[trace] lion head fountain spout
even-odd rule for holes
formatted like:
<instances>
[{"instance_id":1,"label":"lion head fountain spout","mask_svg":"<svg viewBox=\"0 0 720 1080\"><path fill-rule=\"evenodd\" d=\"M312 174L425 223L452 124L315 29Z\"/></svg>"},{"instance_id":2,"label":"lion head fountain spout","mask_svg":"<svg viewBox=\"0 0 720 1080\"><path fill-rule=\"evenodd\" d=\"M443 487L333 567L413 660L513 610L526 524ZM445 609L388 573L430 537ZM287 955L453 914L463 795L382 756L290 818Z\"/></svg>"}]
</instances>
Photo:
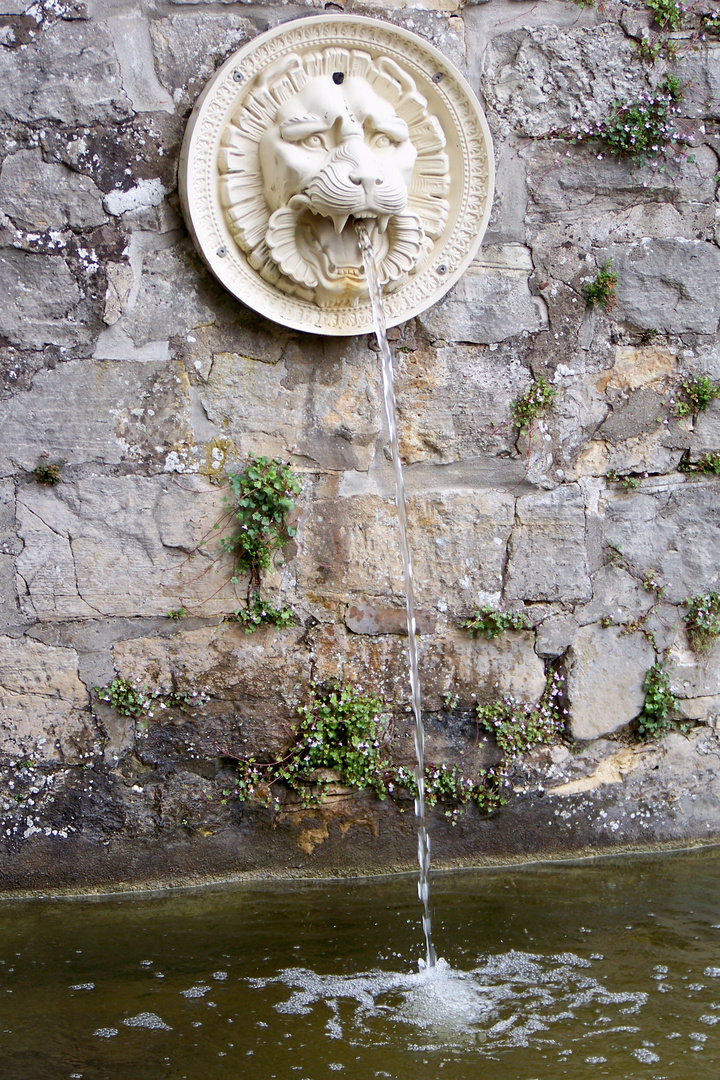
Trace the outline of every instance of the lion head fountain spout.
<instances>
[{"instance_id":1,"label":"lion head fountain spout","mask_svg":"<svg viewBox=\"0 0 720 1080\"><path fill-rule=\"evenodd\" d=\"M367 287L353 220L366 219L384 291L390 292L423 266L448 217L449 166L444 135L412 80L393 61L383 58L375 63L367 52L329 47L302 55L292 54L273 65L250 93L227 129L222 144L229 149L221 168L221 192L235 239L263 276L282 290L329 309L367 302ZM407 209L415 168L419 177L434 176L433 197L424 216ZM420 155L410 133L420 125L434 136ZM259 182L264 200L248 203L245 181L251 175ZM261 131L256 124L258 114L267 120Z\"/></svg>"},{"instance_id":2,"label":"lion head fountain spout","mask_svg":"<svg viewBox=\"0 0 720 1080\"><path fill-rule=\"evenodd\" d=\"M185 213L199 248L217 276L242 300L285 325L332 334L360 333L372 328L368 291L354 223L363 221L371 239L391 326L430 305L456 281L480 243L489 212L492 189L492 159L487 125L465 81L432 46L406 31L368 18L322 16L284 24L253 41L223 65L206 90L189 125L182 156L181 191Z\"/></svg>"}]
</instances>

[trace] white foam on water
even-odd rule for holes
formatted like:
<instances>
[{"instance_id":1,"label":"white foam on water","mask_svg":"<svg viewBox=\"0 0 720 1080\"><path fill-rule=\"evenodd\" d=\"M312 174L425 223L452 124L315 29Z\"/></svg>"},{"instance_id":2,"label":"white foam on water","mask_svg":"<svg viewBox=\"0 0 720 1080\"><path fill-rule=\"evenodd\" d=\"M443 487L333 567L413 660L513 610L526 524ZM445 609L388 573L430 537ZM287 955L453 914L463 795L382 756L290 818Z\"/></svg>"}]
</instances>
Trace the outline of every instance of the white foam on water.
<instances>
[{"instance_id":1,"label":"white foam on water","mask_svg":"<svg viewBox=\"0 0 720 1080\"><path fill-rule=\"evenodd\" d=\"M551 956L514 952L488 958L470 971L455 970L441 958L433 968L423 968L415 973L374 970L355 975L322 975L305 968L288 968L271 978L247 980L250 985L261 990L272 984L284 986L289 992L288 999L275 1005L277 1012L302 1016L329 1009L325 1027L327 1036L381 1045L396 1042L398 1026L424 1035L416 1049L467 1047L482 1043L485 1047L526 1046L560 1020L575 1019L578 1010L608 1009L616 1015L602 1017L605 1022L614 1024L612 1031L636 1033L639 1028L618 1023L621 1013L639 1011L650 996L642 992L612 993L587 970L592 964L571 953ZM587 1034L607 1034L596 1029ZM587 1018L594 1026L597 1017Z\"/></svg>"},{"instance_id":2,"label":"white foam on water","mask_svg":"<svg viewBox=\"0 0 720 1080\"><path fill-rule=\"evenodd\" d=\"M196 985L186 990L180 991L182 996L189 999L201 998L213 988L209 985Z\"/></svg>"},{"instance_id":3,"label":"white foam on water","mask_svg":"<svg viewBox=\"0 0 720 1080\"><path fill-rule=\"evenodd\" d=\"M160 1017L153 1013L149 1012L142 1012L134 1017L124 1019L123 1024L128 1027L137 1028L144 1028L152 1030L165 1030L169 1031L173 1029L163 1021Z\"/></svg>"}]
</instances>

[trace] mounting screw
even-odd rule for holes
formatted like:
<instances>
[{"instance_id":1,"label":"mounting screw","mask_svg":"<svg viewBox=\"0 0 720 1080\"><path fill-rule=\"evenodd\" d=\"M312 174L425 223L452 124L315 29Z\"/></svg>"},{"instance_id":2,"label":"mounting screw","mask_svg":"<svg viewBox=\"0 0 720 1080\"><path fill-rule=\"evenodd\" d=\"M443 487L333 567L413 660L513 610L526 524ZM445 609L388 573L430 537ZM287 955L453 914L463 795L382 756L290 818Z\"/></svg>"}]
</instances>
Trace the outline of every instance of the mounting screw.
<instances>
[{"instance_id":1,"label":"mounting screw","mask_svg":"<svg viewBox=\"0 0 720 1080\"><path fill-rule=\"evenodd\" d=\"M233 80L238 83L244 82L244 74L238 69L233 70Z\"/></svg>"},{"instance_id":2,"label":"mounting screw","mask_svg":"<svg viewBox=\"0 0 720 1080\"><path fill-rule=\"evenodd\" d=\"M446 264L439 264L437 268L437 272L442 275L446 273L447 272L447 268Z\"/></svg>"},{"instance_id":3,"label":"mounting screw","mask_svg":"<svg viewBox=\"0 0 720 1080\"><path fill-rule=\"evenodd\" d=\"M438 83L442 81L445 75L441 72L436 72L432 77L432 82Z\"/></svg>"},{"instance_id":4,"label":"mounting screw","mask_svg":"<svg viewBox=\"0 0 720 1080\"><path fill-rule=\"evenodd\" d=\"M222 246L217 249L217 256L221 258L224 258L227 254L227 249L223 246Z\"/></svg>"}]
</instances>

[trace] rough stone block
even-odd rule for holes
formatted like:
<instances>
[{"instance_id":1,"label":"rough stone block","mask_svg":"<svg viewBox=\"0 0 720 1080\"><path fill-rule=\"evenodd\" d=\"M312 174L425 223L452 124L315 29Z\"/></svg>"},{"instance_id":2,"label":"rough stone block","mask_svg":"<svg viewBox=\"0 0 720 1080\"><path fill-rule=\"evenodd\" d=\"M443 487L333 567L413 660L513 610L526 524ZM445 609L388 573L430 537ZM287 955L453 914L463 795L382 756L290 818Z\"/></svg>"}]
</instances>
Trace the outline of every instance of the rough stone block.
<instances>
[{"instance_id":1,"label":"rough stone block","mask_svg":"<svg viewBox=\"0 0 720 1080\"><path fill-rule=\"evenodd\" d=\"M38 464L40 453L44 451L73 465L90 462L112 465L125 461L155 461L160 468L169 453L180 441L195 442L189 421L190 403L187 380L180 365L150 362L143 364L79 360L67 362L36 374L31 395L19 394L0 402L0 472L10 472L17 466L29 471Z\"/></svg>"},{"instance_id":2,"label":"rough stone block","mask_svg":"<svg viewBox=\"0 0 720 1080\"><path fill-rule=\"evenodd\" d=\"M602 118L617 99L626 99L637 95L637 69L633 63L633 44L619 28L609 23L565 29L554 26L526 27L495 37L486 51L481 84L486 104L517 133L526 136L540 136Z\"/></svg>"},{"instance_id":3,"label":"rough stone block","mask_svg":"<svg viewBox=\"0 0 720 1080\"><path fill-rule=\"evenodd\" d=\"M621 399L613 408L606 420L598 429L596 437L608 441L614 445L649 431L657 431L659 421L663 420L663 396L648 388L642 388L635 391L625 400Z\"/></svg>"},{"instance_id":4,"label":"rough stone block","mask_svg":"<svg viewBox=\"0 0 720 1080\"><path fill-rule=\"evenodd\" d=\"M579 630L568 655L567 678L566 688L570 706L570 731L574 738L581 740L596 739L615 731L635 718L642 709L645 697L643 686L645 675L655 661L655 652L642 634L625 634L617 627L602 628L596 625L588 625Z\"/></svg>"},{"instance_id":5,"label":"rough stone block","mask_svg":"<svg viewBox=\"0 0 720 1080\"><path fill-rule=\"evenodd\" d=\"M523 333L535 333L548 328L546 304L540 297L531 294L528 281L532 268L529 251L520 245L503 245L497 248L484 248L448 296L420 317L419 321L433 339L484 344L499 342Z\"/></svg>"},{"instance_id":6,"label":"rough stone block","mask_svg":"<svg viewBox=\"0 0 720 1080\"><path fill-rule=\"evenodd\" d=\"M663 479L642 481L639 489L628 493L607 490L602 497L600 504L603 543L616 545L631 562L643 572L652 569L666 588L668 602L680 603L689 596L720 589L720 487L715 480L684 480L677 476Z\"/></svg>"},{"instance_id":7,"label":"rough stone block","mask_svg":"<svg viewBox=\"0 0 720 1080\"><path fill-rule=\"evenodd\" d=\"M214 73L219 61L224 59L255 35L257 28L251 21L228 12L223 14L190 13L152 21L150 30L157 71L161 82L173 95L174 100L178 103L194 95L191 90L200 89Z\"/></svg>"},{"instance_id":8,"label":"rough stone block","mask_svg":"<svg viewBox=\"0 0 720 1080\"><path fill-rule=\"evenodd\" d=\"M0 480L0 554L9 555L18 554L22 549L22 543L17 534L15 520L15 487L12 480Z\"/></svg>"},{"instance_id":9,"label":"rough stone block","mask_svg":"<svg viewBox=\"0 0 720 1080\"><path fill-rule=\"evenodd\" d=\"M79 680L77 654L72 649L50 647L31 640L0 637L0 756L6 758L30 758L43 762L77 763L92 749L95 740L86 708L89 701L87 689Z\"/></svg>"},{"instance_id":10,"label":"rough stone block","mask_svg":"<svg viewBox=\"0 0 720 1080\"><path fill-rule=\"evenodd\" d=\"M604 618L609 618L617 623L624 623L633 621L648 611L656 601L656 597L643 587L642 581L625 570L611 565L604 565L592 575L593 596L591 601L576 612L576 618L581 625L597 622Z\"/></svg>"},{"instance_id":11,"label":"rough stone block","mask_svg":"<svg viewBox=\"0 0 720 1080\"><path fill-rule=\"evenodd\" d=\"M715 641L708 650L696 654L690 649L683 626L678 632L669 654L670 665L671 689L676 696L683 701L690 699L703 699L720 695L720 641Z\"/></svg>"},{"instance_id":12,"label":"rough stone block","mask_svg":"<svg viewBox=\"0 0 720 1080\"><path fill-rule=\"evenodd\" d=\"M711 225L714 199L713 168L714 155L709 146L699 146L695 152L697 164L693 169L669 163L662 172L648 163L640 165L630 159L604 153L596 143L575 147L566 142L532 142L519 152L527 170L528 220L535 248L535 234L542 223L569 228L563 235L559 228L555 235L587 248L589 244L604 245L617 241L628 242L647 236L674 240L678 235L697 236L699 229Z\"/></svg>"},{"instance_id":13,"label":"rough stone block","mask_svg":"<svg viewBox=\"0 0 720 1080\"><path fill-rule=\"evenodd\" d=\"M597 390L604 394L609 387L629 391L661 381L675 374L677 367L677 353L668 347L651 345L642 347L626 346L615 346L615 355L613 367L604 373L597 381Z\"/></svg>"},{"instance_id":14,"label":"rough stone block","mask_svg":"<svg viewBox=\"0 0 720 1080\"><path fill-rule=\"evenodd\" d=\"M367 349L364 340L346 343L339 355L332 351L325 361L313 353L304 356L290 355L277 364L260 362L235 353L217 353L208 381L201 393L202 407L216 428L236 443L243 454L250 452L284 456L291 451L301 459L332 469L366 469L373 458L375 441L380 429L380 409L377 358Z\"/></svg>"},{"instance_id":15,"label":"rough stone block","mask_svg":"<svg viewBox=\"0 0 720 1080\"><path fill-rule=\"evenodd\" d=\"M345 614L345 624L353 633L374 636L384 634L397 634L407 636L407 615L405 609L374 604L364 601L359 601L349 606ZM437 622L437 614L430 612L416 610L415 615L417 630L421 633L433 633Z\"/></svg>"},{"instance_id":16,"label":"rough stone block","mask_svg":"<svg viewBox=\"0 0 720 1080\"><path fill-rule=\"evenodd\" d=\"M64 259L58 256L32 254L5 248L0 251L0 294L4 297L0 315L0 333L21 349L39 348L48 343L68 347L87 343L93 335L83 316L84 306L79 288Z\"/></svg>"},{"instance_id":17,"label":"rough stone block","mask_svg":"<svg viewBox=\"0 0 720 1080\"><path fill-rule=\"evenodd\" d=\"M464 613L491 599L499 599L507 541L513 521L514 501L511 495L498 492L446 492L409 498L408 513L417 602L421 605ZM394 501L371 495L317 500L312 512L301 518L298 533L298 586L313 601L323 603L341 597L402 602L404 588Z\"/></svg>"},{"instance_id":18,"label":"rough stone block","mask_svg":"<svg viewBox=\"0 0 720 1080\"><path fill-rule=\"evenodd\" d=\"M720 450L720 404L717 400L710 403L706 411L699 413L695 421L690 443L691 453L691 459L696 460L706 454L717 454Z\"/></svg>"},{"instance_id":19,"label":"rough stone block","mask_svg":"<svg viewBox=\"0 0 720 1080\"><path fill-rule=\"evenodd\" d=\"M557 615L543 620L536 628L536 650L539 656L549 658L556 658L563 654L572 643L577 632L578 622L574 616L566 615Z\"/></svg>"},{"instance_id":20,"label":"rough stone block","mask_svg":"<svg viewBox=\"0 0 720 1080\"><path fill-rule=\"evenodd\" d=\"M212 309L204 302L201 276L195 256L189 249L169 248L164 250L146 252L142 257L142 274L134 289L122 322L123 331L139 346L151 341L156 341L186 334L197 326L214 323L215 319Z\"/></svg>"},{"instance_id":21,"label":"rough stone block","mask_svg":"<svg viewBox=\"0 0 720 1080\"><path fill-rule=\"evenodd\" d=\"M617 300L614 316L617 321L627 321L642 329L662 330L673 333L695 332L703 334L715 334L720 318L720 250L714 245L703 241L678 238L674 240L645 240L629 245L615 244L598 253L598 258L604 260L611 258L618 277Z\"/></svg>"},{"instance_id":22,"label":"rough stone block","mask_svg":"<svg viewBox=\"0 0 720 1080\"><path fill-rule=\"evenodd\" d=\"M43 232L49 229L61 230L67 228L85 229L101 225L108 220L102 206L102 194L90 178L74 172L65 165L43 163L40 149L17 152L4 160L0 177L0 202L5 213L20 227Z\"/></svg>"},{"instance_id":23,"label":"rough stone block","mask_svg":"<svg viewBox=\"0 0 720 1080\"><path fill-rule=\"evenodd\" d=\"M524 701L537 701L546 685L543 663L533 650L533 635L509 633L493 641L474 639L459 631L447 631L441 634L421 636L419 643L420 674L424 707L429 711L440 710L448 696L457 696L459 705L469 707L477 701L484 703L494 701L508 693ZM400 637L389 635L371 637L349 633L341 625L322 626L308 637L313 659L313 670L317 681L349 683L380 694L389 701L409 708L410 698L408 672L407 647Z\"/></svg>"},{"instance_id":24,"label":"rough stone block","mask_svg":"<svg viewBox=\"0 0 720 1080\"><path fill-rule=\"evenodd\" d=\"M72 125L112 123L126 119L132 114L131 104L123 89L119 67L112 38L107 29L100 22L67 21L60 19L39 32L35 41L25 49L0 49L0 115L25 122L49 119Z\"/></svg>"},{"instance_id":25,"label":"rough stone block","mask_svg":"<svg viewBox=\"0 0 720 1080\"><path fill-rule=\"evenodd\" d=\"M710 38L703 43L698 42L694 48L681 51L673 68L682 82L693 90L685 95L681 107L684 115L692 117L703 117L717 120L720 116L720 108L717 104L720 100L720 44L714 38Z\"/></svg>"},{"instance_id":26,"label":"rough stone block","mask_svg":"<svg viewBox=\"0 0 720 1080\"><path fill-rule=\"evenodd\" d=\"M513 401L528 389L531 376L510 344L501 347L445 346L396 353L396 392L398 407L399 437L403 462L411 466L426 462L476 464L482 459L488 474L487 486L503 486L507 481L507 466L522 468L515 446L517 434L508 421ZM456 477L438 475L439 487L457 487ZM412 469L408 469L408 484L412 485ZM381 464L379 454L374 464Z\"/></svg>"},{"instance_id":27,"label":"rough stone block","mask_svg":"<svg viewBox=\"0 0 720 1080\"><path fill-rule=\"evenodd\" d=\"M24 612L45 620L112 615L162 615L183 605L194 614L230 613L242 605L230 580L232 569L228 558L219 555L214 526L225 514L219 489L196 476L165 477L90 477L48 489L35 485L22 491L18 500L18 530L25 546L16 563ZM208 538L208 545L199 546L202 539Z\"/></svg>"},{"instance_id":28,"label":"rough stone block","mask_svg":"<svg viewBox=\"0 0 720 1080\"><path fill-rule=\"evenodd\" d=\"M581 490L577 484L568 484L540 494L524 496L517 500L517 521L510 540L505 596L509 600L588 600L591 595L585 540L585 506Z\"/></svg>"}]
</instances>

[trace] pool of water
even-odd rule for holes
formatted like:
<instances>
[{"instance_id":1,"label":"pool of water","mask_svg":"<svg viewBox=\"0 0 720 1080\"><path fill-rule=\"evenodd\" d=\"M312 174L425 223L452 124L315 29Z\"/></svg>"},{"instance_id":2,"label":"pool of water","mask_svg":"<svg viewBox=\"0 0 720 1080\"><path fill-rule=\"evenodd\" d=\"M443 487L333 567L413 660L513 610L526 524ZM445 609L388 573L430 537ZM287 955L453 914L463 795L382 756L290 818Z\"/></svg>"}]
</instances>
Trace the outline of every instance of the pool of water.
<instances>
[{"instance_id":1,"label":"pool of water","mask_svg":"<svg viewBox=\"0 0 720 1080\"><path fill-rule=\"evenodd\" d=\"M572 865L433 874L432 883L433 930L442 961L431 974L417 969L424 951L414 877L308 883L264 883L141 897L0 902L0 1077L4 1080L157 1080L236 1080L416 1078L420 1080L543 1080L612 1077L616 1080L707 1080L720 1074L720 849Z\"/></svg>"}]
</instances>

